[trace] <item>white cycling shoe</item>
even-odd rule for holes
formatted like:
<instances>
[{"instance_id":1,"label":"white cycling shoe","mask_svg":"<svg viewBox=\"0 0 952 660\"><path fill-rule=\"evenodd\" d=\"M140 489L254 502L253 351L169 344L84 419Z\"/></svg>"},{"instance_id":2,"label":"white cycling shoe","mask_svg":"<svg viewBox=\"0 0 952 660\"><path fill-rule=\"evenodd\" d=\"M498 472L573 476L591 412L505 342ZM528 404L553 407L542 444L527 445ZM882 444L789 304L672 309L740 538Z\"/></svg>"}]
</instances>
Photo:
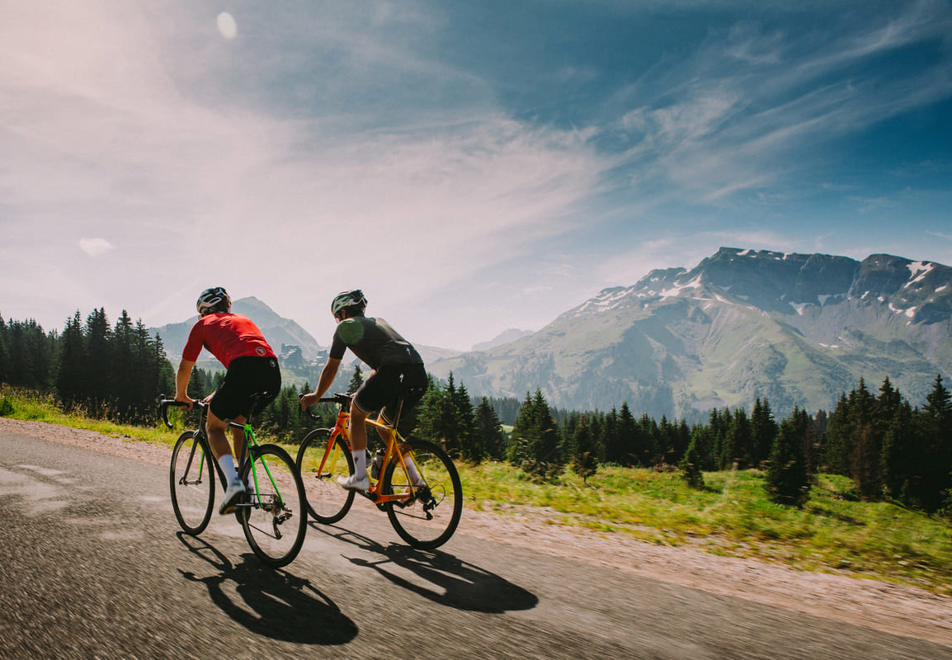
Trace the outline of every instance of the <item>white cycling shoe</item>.
<instances>
[{"instance_id":1,"label":"white cycling shoe","mask_svg":"<svg viewBox=\"0 0 952 660\"><path fill-rule=\"evenodd\" d=\"M365 492L369 489L369 479L366 473L362 479L358 479L355 474L352 474L347 477L338 477L337 481L339 485L348 490L353 490Z\"/></svg>"},{"instance_id":2,"label":"white cycling shoe","mask_svg":"<svg viewBox=\"0 0 952 660\"><path fill-rule=\"evenodd\" d=\"M229 484L225 492L223 501L219 511L220 515L226 515L232 513L237 509L237 505L242 499L247 490L244 483L237 479Z\"/></svg>"}]
</instances>

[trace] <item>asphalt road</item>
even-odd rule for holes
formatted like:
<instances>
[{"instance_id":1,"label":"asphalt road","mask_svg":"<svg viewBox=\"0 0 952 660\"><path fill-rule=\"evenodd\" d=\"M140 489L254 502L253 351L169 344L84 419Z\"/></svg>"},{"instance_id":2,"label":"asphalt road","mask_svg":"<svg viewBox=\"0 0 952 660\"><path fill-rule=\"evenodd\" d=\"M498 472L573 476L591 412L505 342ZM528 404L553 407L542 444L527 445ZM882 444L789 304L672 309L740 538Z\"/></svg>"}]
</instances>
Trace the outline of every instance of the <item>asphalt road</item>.
<instances>
[{"instance_id":1,"label":"asphalt road","mask_svg":"<svg viewBox=\"0 0 952 660\"><path fill-rule=\"evenodd\" d=\"M268 570L252 555L234 518L217 516L200 539L180 534L169 504L166 468L24 436L0 432L0 658L302 657L485 658L952 658L952 648L617 572L466 536L465 510L459 532L438 552L417 552L400 543L383 513L359 506L337 526L310 526L302 554L284 570Z\"/></svg>"}]
</instances>

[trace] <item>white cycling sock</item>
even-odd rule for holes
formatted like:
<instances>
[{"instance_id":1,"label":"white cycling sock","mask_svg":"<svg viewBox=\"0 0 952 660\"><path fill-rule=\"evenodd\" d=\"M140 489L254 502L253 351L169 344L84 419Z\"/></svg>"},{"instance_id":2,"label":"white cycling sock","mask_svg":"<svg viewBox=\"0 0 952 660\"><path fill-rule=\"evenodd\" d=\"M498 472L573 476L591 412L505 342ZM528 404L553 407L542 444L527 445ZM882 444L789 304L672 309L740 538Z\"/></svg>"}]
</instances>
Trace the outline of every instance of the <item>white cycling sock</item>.
<instances>
[{"instance_id":1,"label":"white cycling sock","mask_svg":"<svg viewBox=\"0 0 952 660\"><path fill-rule=\"evenodd\" d=\"M218 460L219 464L221 467L229 484L233 483L239 479L234 463L233 455L229 454L223 454Z\"/></svg>"},{"instance_id":2,"label":"white cycling sock","mask_svg":"<svg viewBox=\"0 0 952 660\"><path fill-rule=\"evenodd\" d=\"M358 479L362 479L366 477L367 455L366 450L355 450L352 452L354 463L355 475Z\"/></svg>"}]
</instances>

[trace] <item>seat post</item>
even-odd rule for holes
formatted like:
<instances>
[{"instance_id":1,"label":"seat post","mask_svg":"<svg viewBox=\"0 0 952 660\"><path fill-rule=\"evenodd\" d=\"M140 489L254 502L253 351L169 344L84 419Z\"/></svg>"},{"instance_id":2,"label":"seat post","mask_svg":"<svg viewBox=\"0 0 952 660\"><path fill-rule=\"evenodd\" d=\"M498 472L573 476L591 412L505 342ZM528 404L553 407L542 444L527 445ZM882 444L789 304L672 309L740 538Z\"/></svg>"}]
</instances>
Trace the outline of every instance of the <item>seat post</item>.
<instances>
[{"instance_id":1,"label":"seat post","mask_svg":"<svg viewBox=\"0 0 952 660\"><path fill-rule=\"evenodd\" d=\"M405 396L401 395L398 400L397 410L392 424L395 431L398 427L405 399Z\"/></svg>"}]
</instances>

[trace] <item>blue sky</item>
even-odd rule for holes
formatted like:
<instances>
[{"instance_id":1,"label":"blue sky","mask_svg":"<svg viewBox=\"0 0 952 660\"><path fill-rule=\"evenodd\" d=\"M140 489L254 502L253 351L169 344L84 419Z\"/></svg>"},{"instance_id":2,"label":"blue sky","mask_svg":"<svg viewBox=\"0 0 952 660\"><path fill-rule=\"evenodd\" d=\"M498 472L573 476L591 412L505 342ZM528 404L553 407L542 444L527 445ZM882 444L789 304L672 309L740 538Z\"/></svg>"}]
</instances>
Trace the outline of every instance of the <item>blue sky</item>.
<instances>
[{"instance_id":1,"label":"blue sky","mask_svg":"<svg viewBox=\"0 0 952 660\"><path fill-rule=\"evenodd\" d=\"M237 298L254 294L326 343L333 329L328 302L341 289L362 287L378 313L416 343L465 349L510 327L537 329L605 287L632 284L655 267L692 266L721 246L865 256L879 251L952 265L952 5L947 2L546 1L532 2L227 2L85 3L36 1L0 2L0 314L61 329L69 315L104 306L113 321L122 309L151 326L187 319L200 289L221 283Z\"/></svg>"}]
</instances>

